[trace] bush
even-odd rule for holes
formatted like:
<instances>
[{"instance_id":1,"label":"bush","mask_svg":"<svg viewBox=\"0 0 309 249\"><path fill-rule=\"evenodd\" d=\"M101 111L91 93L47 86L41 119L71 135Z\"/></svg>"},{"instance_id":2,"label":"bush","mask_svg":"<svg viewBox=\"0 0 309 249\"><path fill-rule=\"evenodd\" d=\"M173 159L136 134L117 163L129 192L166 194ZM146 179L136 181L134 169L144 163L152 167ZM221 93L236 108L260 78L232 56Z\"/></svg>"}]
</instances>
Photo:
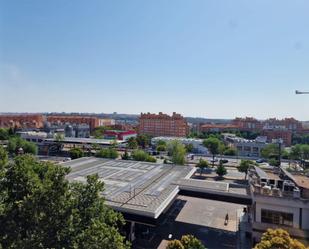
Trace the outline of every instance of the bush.
<instances>
[{"instance_id":1,"label":"bush","mask_svg":"<svg viewBox=\"0 0 309 249\"><path fill-rule=\"evenodd\" d=\"M118 156L118 151L113 148L104 148L97 152L96 157L105 158L116 159Z\"/></svg>"},{"instance_id":2,"label":"bush","mask_svg":"<svg viewBox=\"0 0 309 249\"><path fill-rule=\"evenodd\" d=\"M82 149L78 148L72 148L69 152L71 158L74 159L80 158L84 156L84 153Z\"/></svg>"},{"instance_id":3,"label":"bush","mask_svg":"<svg viewBox=\"0 0 309 249\"><path fill-rule=\"evenodd\" d=\"M156 162L156 158L153 157L146 153L145 151L141 150L134 150L132 154L132 158L137 161L143 161L152 162Z\"/></svg>"},{"instance_id":4,"label":"bush","mask_svg":"<svg viewBox=\"0 0 309 249\"><path fill-rule=\"evenodd\" d=\"M217 168L216 172L219 177L222 177L227 174L227 170L226 169L222 163L221 162Z\"/></svg>"}]
</instances>

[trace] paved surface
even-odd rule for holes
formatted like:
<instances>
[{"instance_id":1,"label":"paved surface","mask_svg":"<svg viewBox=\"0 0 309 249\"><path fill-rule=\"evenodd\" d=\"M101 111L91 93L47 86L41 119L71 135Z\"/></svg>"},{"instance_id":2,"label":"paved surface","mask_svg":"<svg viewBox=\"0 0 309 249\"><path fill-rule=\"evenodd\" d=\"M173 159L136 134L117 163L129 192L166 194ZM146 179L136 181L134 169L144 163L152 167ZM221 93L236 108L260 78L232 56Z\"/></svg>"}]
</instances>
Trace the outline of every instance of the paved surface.
<instances>
[{"instance_id":1,"label":"paved surface","mask_svg":"<svg viewBox=\"0 0 309 249\"><path fill-rule=\"evenodd\" d=\"M166 217L162 222L153 232L154 235L151 240L141 241L139 245L134 244L133 248L138 249L144 248L155 249L165 249L168 239L168 235L172 233L172 239L180 239L182 235L188 234L192 234L202 241L205 246L209 249L231 249L237 248L237 224L236 220L237 214L237 210L242 210L244 206L242 205L228 203L184 196L179 196L177 199L168 211ZM227 212L229 215L229 222L225 225L224 219Z\"/></svg>"}]
</instances>

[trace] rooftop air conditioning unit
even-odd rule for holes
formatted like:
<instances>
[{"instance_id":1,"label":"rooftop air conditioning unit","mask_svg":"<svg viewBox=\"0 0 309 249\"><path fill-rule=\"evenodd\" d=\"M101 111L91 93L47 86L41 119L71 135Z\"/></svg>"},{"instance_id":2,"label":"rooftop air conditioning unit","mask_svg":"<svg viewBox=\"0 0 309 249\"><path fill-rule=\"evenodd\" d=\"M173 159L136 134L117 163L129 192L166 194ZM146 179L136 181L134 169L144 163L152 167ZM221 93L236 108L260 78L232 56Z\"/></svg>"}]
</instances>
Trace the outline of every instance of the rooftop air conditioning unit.
<instances>
[{"instance_id":1,"label":"rooftop air conditioning unit","mask_svg":"<svg viewBox=\"0 0 309 249\"><path fill-rule=\"evenodd\" d=\"M280 190L277 188L273 188L272 191L272 195L275 196L280 196Z\"/></svg>"},{"instance_id":2,"label":"rooftop air conditioning unit","mask_svg":"<svg viewBox=\"0 0 309 249\"><path fill-rule=\"evenodd\" d=\"M300 189L296 187L295 187L293 191L293 197L296 198L300 198Z\"/></svg>"},{"instance_id":3,"label":"rooftop air conditioning unit","mask_svg":"<svg viewBox=\"0 0 309 249\"><path fill-rule=\"evenodd\" d=\"M271 187L269 186L266 186L262 187L262 194L267 195L269 195L271 191Z\"/></svg>"}]
</instances>

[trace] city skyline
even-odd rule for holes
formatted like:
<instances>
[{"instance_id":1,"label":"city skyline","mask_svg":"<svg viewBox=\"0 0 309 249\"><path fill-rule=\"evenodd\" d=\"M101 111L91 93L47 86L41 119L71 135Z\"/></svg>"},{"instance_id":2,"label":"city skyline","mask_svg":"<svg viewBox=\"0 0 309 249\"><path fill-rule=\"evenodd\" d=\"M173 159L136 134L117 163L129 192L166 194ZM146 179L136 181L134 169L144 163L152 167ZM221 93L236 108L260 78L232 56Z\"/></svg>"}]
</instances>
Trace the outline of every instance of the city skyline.
<instances>
[{"instance_id":1,"label":"city skyline","mask_svg":"<svg viewBox=\"0 0 309 249\"><path fill-rule=\"evenodd\" d=\"M174 111L187 117L228 118L251 116L259 119L293 117L300 120L308 120L309 97L305 95L296 95L295 90L308 91L309 35L306 31L309 24L307 13L309 5L308 1L249 1L224 1L220 3L213 1L158 1L154 2L136 1L125 2L91 1L91 5L81 1L30 1L24 2L0 0L0 36L5 38L0 38L0 83L1 89L0 112L74 112L117 113L139 114L143 112L157 113L161 111L170 114Z\"/></svg>"}]
</instances>

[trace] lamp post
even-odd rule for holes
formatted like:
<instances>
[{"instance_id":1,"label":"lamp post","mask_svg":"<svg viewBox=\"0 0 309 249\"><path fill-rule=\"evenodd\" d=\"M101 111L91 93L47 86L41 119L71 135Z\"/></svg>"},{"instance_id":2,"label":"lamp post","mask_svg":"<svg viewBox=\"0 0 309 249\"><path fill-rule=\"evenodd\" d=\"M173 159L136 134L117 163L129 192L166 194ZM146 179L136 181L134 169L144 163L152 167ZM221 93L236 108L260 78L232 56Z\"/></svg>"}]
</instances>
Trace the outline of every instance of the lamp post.
<instances>
[{"instance_id":1,"label":"lamp post","mask_svg":"<svg viewBox=\"0 0 309 249\"><path fill-rule=\"evenodd\" d=\"M309 92L307 91L300 91L296 90L295 93L296 94L298 95L303 94L309 94Z\"/></svg>"}]
</instances>

